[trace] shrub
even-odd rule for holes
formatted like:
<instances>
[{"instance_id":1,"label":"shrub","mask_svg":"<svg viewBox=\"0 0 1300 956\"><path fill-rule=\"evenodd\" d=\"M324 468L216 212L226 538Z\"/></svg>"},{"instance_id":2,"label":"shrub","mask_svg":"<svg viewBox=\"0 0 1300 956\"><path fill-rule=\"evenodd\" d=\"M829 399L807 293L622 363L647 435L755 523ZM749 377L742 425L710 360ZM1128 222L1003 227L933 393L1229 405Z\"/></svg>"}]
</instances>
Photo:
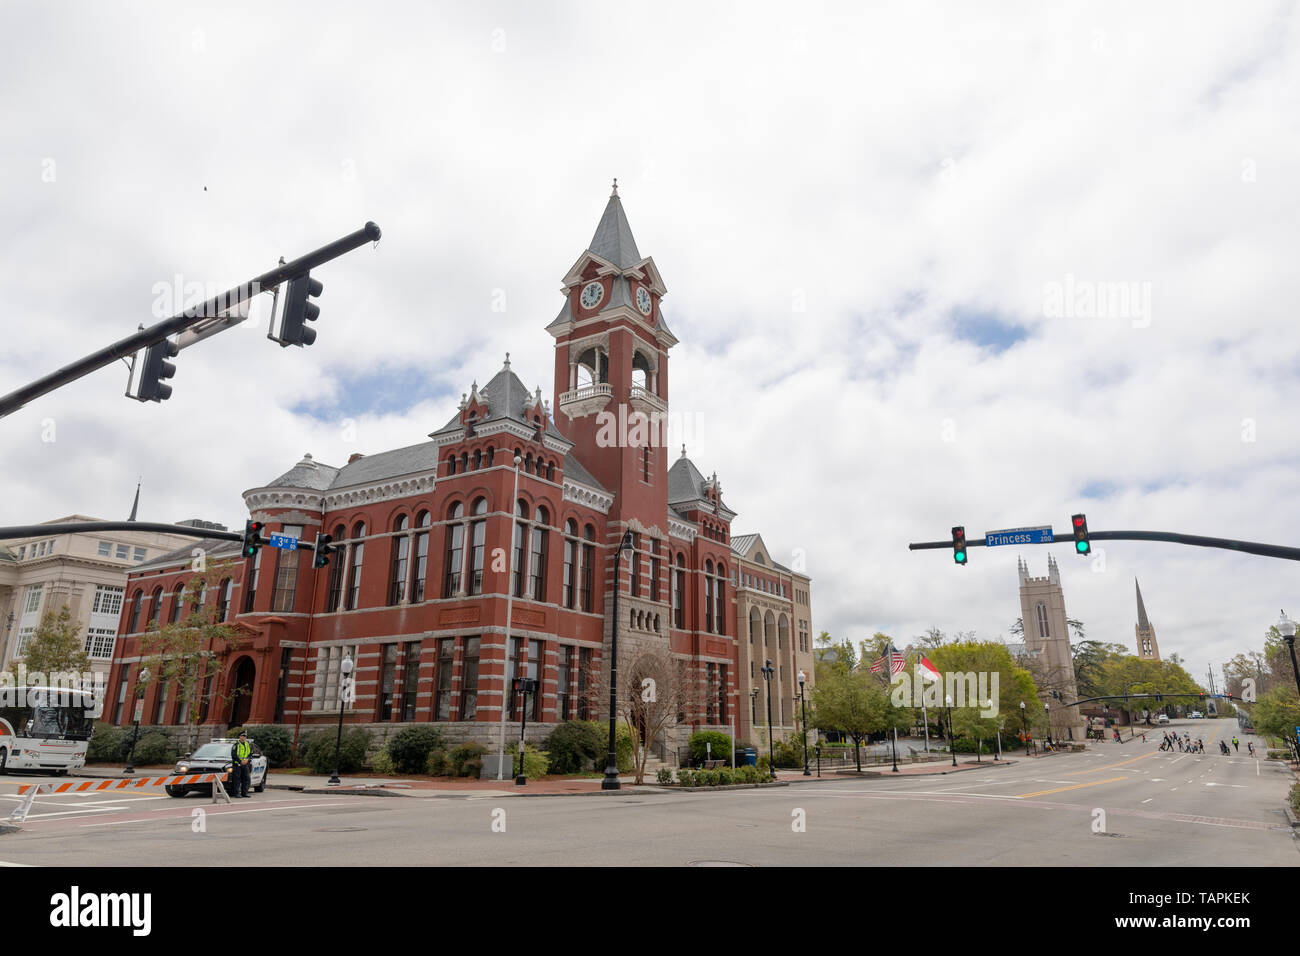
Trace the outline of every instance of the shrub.
<instances>
[{"instance_id":1,"label":"shrub","mask_svg":"<svg viewBox=\"0 0 1300 956\"><path fill-rule=\"evenodd\" d=\"M712 759L729 759L731 752L731 738L725 733L717 731L697 731L690 736L689 741L690 756L693 763L699 764L706 760L709 749L706 745L711 743Z\"/></svg>"},{"instance_id":2,"label":"shrub","mask_svg":"<svg viewBox=\"0 0 1300 956\"><path fill-rule=\"evenodd\" d=\"M482 765L482 757L487 751L485 746L477 742L469 742L453 749L449 754L450 774L457 777L471 776L476 777L481 773Z\"/></svg>"},{"instance_id":3,"label":"shrub","mask_svg":"<svg viewBox=\"0 0 1300 956\"><path fill-rule=\"evenodd\" d=\"M134 764L140 766L147 766L171 764L177 761L179 754L169 737L160 733L152 733L140 738L135 748Z\"/></svg>"},{"instance_id":4,"label":"shrub","mask_svg":"<svg viewBox=\"0 0 1300 956\"><path fill-rule=\"evenodd\" d=\"M770 763L768 755L762 753L757 760L757 768L761 777L765 778L771 775Z\"/></svg>"},{"instance_id":5,"label":"shrub","mask_svg":"<svg viewBox=\"0 0 1300 956\"><path fill-rule=\"evenodd\" d=\"M968 738L959 738L952 743L952 750L958 753L968 753L972 754L976 752L976 742ZM980 744L980 753L985 754L992 753L992 749L986 740Z\"/></svg>"},{"instance_id":6,"label":"shrub","mask_svg":"<svg viewBox=\"0 0 1300 956\"><path fill-rule=\"evenodd\" d=\"M388 753L386 749L380 751L372 758L371 765L371 769L376 773L386 776L390 776L396 773L392 757Z\"/></svg>"},{"instance_id":7,"label":"shrub","mask_svg":"<svg viewBox=\"0 0 1300 956\"><path fill-rule=\"evenodd\" d=\"M426 771L429 775L436 776L444 776L449 774L450 770L450 766L447 753L444 749L438 748L431 751L428 756L426 764Z\"/></svg>"},{"instance_id":8,"label":"shrub","mask_svg":"<svg viewBox=\"0 0 1300 956\"><path fill-rule=\"evenodd\" d=\"M524 757L524 776L530 778L539 778L546 775L548 768L548 755L544 752L540 751L533 745L525 744ZM511 758L515 773L518 773L518 742L510 745L507 751Z\"/></svg>"},{"instance_id":9,"label":"shrub","mask_svg":"<svg viewBox=\"0 0 1300 956\"><path fill-rule=\"evenodd\" d=\"M343 731L341 744L338 744L337 731L323 730L316 732L308 738L305 749L305 761L312 771L319 774L329 774L335 769L336 747L338 751L338 772L343 773L355 773L362 769L371 740L371 732L363 728L356 727Z\"/></svg>"},{"instance_id":10,"label":"shrub","mask_svg":"<svg viewBox=\"0 0 1300 956\"><path fill-rule=\"evenodd\" d=\"M277 725L254 725L244 728L249 736L268 759L270 768L287 767L292 757L292 733L289 728ZM237 728L227 736L238 736L239 729Z\"/></svg>"},{"instance_id":11,"label":"shrub","mask_svg":"<svg viewBox=\"0 0 1300 956\"><path fill-rule=\"evenodd\" d=\"M86 759L88 763L107 762L116 762L125 759L125 751L130 742L131 734L104 722L96 722L88 746Z\"/></svg>"},{"instance_id":12,"label":"shrub","mask_svg":"<svg viewBox=\"0 0 1300 956\"><path fill-rule=\"evenodd\" d=\"M1300 782L1292 785L1288 795L1291 807L1294 813L1300 814Z\"/></svg>"},{"instance_id":13,"label":"shrub","mask_svg":"<svg viewBox=\"0 0 1300 956\"><path fill-rule=\"evenodd\" d=\"M719 785L732 785L735 781L735 776L730 768L722 768L716 771Z\"/></svg>"},{"instance_id":14,"label":"shrub","mask_svg":"<svg viewBox=\"0 0 1300 956\"><path fill-rule=\"evenodd\" d=\"M719 779L719 775L716 769L700 771L697 775L697 779L701 779L702 785L711 787L718 785Z\"/></svg>"},{"instance_id":15,"label":"shrub","mask_svg":"<svg viewBox=\"0 0 1300 956\"><path fill-rule=\"evenodd\" d=\"M582 773L601 766L607 753L607 728L593 721L570 720L558 726L546 739L543 746L549 756L551 772L555 774L571 774Z\"/></svg>"},{"instance_id":16,"label":"shrub","mask_svg":"<svg viewBox=\"0 0 1300 956\"><path fill-rule=\"evenodd\" d=\"M757 768L747 764L742 767L738 768L737 774L740 782L752 784L760 782L760 774Z\"/></svg>"},{"instance_id":17,"label":"shrub","mask_svg":"<svg viewBox=\"0 0 1300 956\"><path fill-rule=\"evenodd\" d=\"M693 771L687 768L682 768L677 771L677 781L679 785L686 787L690 787L695 785L695 775Z\"/></svg>"},{"instance_id":18,"label":"shrub","mask_svg":"<svg viewBox=\"0 0 1300 956\"><path fill-rule=\"evenodd\" d=\"M656 778L658 783L662 785L671 785L673 781L673 774L671 770L667 768L661 768L657 771Z\"/></svg>"},{"instance_id":19,"label":"shrub","mask_svg":"<svg viewBox=\"0 0 1300 956\"><path fill-rule=\"evenodd\" d=\"M414 725L402 729L388 740L385 748L392 761L392 766L397 773L414 774L422 773L427 769L429 753L444 746L444 738L441 728L429 725Z\"/></svg>"},{"instance_id":20,"label":"shrub","mask_svg":"<svg viewBox=\"0 0 1300 956\"><path fill-rule=\"evenodd\" d=\"M802 767L803 763L801 750L797 742L777 741L774 746L773 751L776 767L781 768L793 769Z\"/></svg>"}]
</instances>

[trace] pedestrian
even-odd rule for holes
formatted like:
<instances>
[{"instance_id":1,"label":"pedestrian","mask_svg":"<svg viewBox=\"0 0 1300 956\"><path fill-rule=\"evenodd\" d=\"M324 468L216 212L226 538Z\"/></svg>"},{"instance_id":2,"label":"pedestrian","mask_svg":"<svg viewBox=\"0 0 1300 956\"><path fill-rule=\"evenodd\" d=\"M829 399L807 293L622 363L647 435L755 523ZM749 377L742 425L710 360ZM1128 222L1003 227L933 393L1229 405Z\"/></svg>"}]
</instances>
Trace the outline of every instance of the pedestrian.
<instances>
[{"instance_id":1,"label":"pedestrian","mask_svg":"<svg viewBox=\"0 0 1300 956\"><path fill-rule=\"evenodd\" d=\"M247 739L246 731L241 731L231 750L232 769L230 777L234 792L231 796L246 798L250 798L251 770L251 746Z\"/></svg>"},{"instance_id":2,"label":"pedestrian","mask_svg":"<svg viewBox=\"0 0 1300 956\"><path fill-rule=\"evenodd\" d=\"M1248 752L1251 757L1255 757L1255 752L1253 742L1248 742Z\"/></svg>"},{"instance_id":3,"label":"pedestrian","mask_svg":"<svg viewBox=\"0 0 1300 956\"><path fill-rule=\"evenodd\" d=\"M1232 739L1232 744L1235 752L1239 752L1239 742L1238 738L1234 735Z\"/></svg>"},{"instance_id":4,"label":"pedestrian","mask_svg":"<svg viewBox=\"0 0 1300 956\"><path fill-rule=\"evenodd\" d=\"M1196 743L1198 753L1204 753L1203 746L1203 741L1199 737Z\"/></svg>"}]
</instances>

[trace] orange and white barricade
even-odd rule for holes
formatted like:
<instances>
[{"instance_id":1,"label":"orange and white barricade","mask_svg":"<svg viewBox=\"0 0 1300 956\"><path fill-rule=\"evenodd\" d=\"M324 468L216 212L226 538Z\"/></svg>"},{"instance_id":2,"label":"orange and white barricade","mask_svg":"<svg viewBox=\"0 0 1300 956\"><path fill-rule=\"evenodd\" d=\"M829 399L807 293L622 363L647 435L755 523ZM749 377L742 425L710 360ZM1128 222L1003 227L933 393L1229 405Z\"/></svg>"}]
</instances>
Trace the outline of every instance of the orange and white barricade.
<instances>
[{"instance_id":1,"label":"orange and white barricade","mask_svg":"<svg viewBox=\"0 0 1300 956\"><path fill-rule=\"evenodd\" d=\"M157 777L150 777L45 783L21 786L18 790L18 795L23 798L7 818L10 823L24 822L38 794L83 793L125 791L170 786L190 786L208 783L212 785L212 802L231 803L231 799L222 785L228 778L228 774L203 773Z\"/></svg>"}]
</instances>

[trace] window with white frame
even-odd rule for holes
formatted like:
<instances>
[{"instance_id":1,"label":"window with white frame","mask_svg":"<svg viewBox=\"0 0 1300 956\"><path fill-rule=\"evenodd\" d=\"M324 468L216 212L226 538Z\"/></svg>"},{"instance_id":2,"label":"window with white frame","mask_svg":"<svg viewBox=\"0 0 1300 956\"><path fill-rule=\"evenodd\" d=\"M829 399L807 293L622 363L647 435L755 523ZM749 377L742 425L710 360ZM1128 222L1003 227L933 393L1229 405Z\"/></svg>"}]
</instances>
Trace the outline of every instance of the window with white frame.
<instances>
[{"instance_id":1,"label":"window with white frame","mask_svg":"<svg viewBox=\"0 0 1300 956\"><path fill-rule=\"evenodd\" d=\"M90 627L88 631L85 646L85 652L91 659L104 660L111 659L116 636L116 628Z\"/></svg>"},{"instance_id":2,"label":"window with white frame","mask_svg":"<svg viewBox=\"0 0 1300 956\"><path fill-rule=\"evenodd\" d=\"M18 643L15 655L17 657L23 657L32 638L35 632L35 626L21 627L18 633Z\"/></svg>"},{"instance_id":3,"label":"window with white frame","mask_svg":"<svg viewBox=\"0 0 1300 956\"><path fill-rule=\"evenodd\" d=\"M115 555L117 559L126 560L129 558L130 548L127 544L117 544Z\"/></svg>"},{"instance_id":4,"label":"window with white frame","mask_svg":"<svg viewBox=\"0 0 1300 956\"><path fill-rule=\"evenodd\" d=\"M112 546L110 542L102 540L98 542L97 549L98 556L105 557L111 557L112 553Z\"/></svg>"},{"instance_id":5,"label":"window with white frame","mask_svg":"<svg viewBox=\"0 0 1300 956\"><path fill-rule=\"evenodd\" d=\"M22 560L25 558L26 548L26 544L18 550L17 560Z\"/></svg>"},{"instance_id":6,"label":"window with white frame","mask_svg":"<svg viewBox=\"0 0 1300 956\"><path fill-rule=\"evenodd\" d=\"M24 616L35 614L39 612L43 588L43 584L37 584L29 587L26 596L23 612Z\"/></svg>"},{"instance_id":7,"label":"window with white frame","mask_svg":"<svg viewBox=\"0 0 1300 956\"><path fill-rule=\"evenodd\" d=\"M345 653L349 654L355 662L355 647L331 646L318 648L316 668L313 689L313 710L335 710L338 706L340 691L341 663Z\"/></svg>"},{"instance_id":8,"label":"window with white frame","mask_svg":"<svg viewBox=\"0 0 1300 956\"><path fill-rule=\"evenodd\" d=\"M135 547L133 553L133 560L137 562L141 562L145 560L146 556L146 549L143 547Z\"/></svg>"},{"instance_id":9,"label":"window with white frame","mask_svg":"<svg viewBox=\"0 0 1300 956\"><path fill-rule=\"evenodd\" d=\"M124 594L124 588L106 585L97 585L91 609L93 615L107 615L117 619L120 615Z\"/></svg>"}]
</instances>

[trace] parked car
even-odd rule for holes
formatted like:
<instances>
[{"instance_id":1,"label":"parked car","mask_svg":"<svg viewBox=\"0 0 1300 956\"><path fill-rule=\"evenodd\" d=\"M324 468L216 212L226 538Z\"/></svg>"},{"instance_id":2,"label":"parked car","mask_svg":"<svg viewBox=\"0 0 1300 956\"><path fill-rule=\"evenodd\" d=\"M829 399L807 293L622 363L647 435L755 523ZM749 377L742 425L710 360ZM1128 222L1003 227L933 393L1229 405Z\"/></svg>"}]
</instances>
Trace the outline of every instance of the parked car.
<instances>
[{"instance_id":1,"label":"parked car","mask_svg":"<svg viewBox=\"0 0 1300 956\"><path fill-rule=\"evenodd\" d=\"M1204 714L1199 711L1191 711L1188 715L1190 719L1204 719Z\"/></svg>"},{"instance_id":2,"label":"parked car","mask_svg":"<svg viewBox=\"0 0 1300 956\"><path fill-rule=\"evenodd\" d=\"M1167 714L1162 713L1157 716L1157 724L1170 724L1170 719Z\"/></svg>"},{"instance_id":3,"label":"parked car","mask_svg":"<svg viewBox=\"0 0 1300 956\"><path fill-rule=\"evenodd\" d=\"M231 750L236 741L228 738L216 738L201 746L178 761L174 769L175 774L228 773L232 767ZM250 740L252 755L250 762L250 784L253 790L260 793L265 789L269 767L269 760L260 750L254 741ZM165 786L166 793L172 797L183 797L192 791L211 794L211 785L206 784ZM233 784L226 782L225 787L228 793L233 792Z\"/></svg>"}]
</instances>

